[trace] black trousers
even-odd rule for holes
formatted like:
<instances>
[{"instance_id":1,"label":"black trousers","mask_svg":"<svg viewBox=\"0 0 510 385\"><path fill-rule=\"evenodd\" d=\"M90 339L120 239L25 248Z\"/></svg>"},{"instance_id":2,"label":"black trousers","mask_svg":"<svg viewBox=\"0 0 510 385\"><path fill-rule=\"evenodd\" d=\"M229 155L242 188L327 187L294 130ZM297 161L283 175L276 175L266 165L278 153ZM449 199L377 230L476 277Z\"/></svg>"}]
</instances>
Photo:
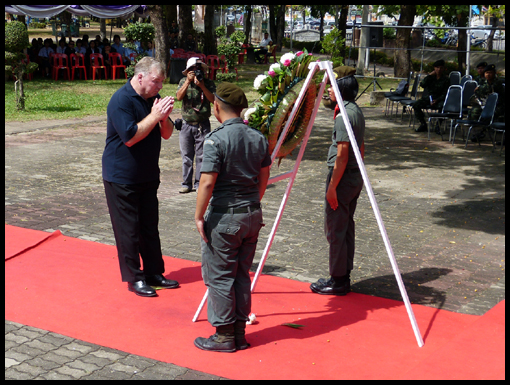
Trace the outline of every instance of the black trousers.
<instances>
[{"instance_id":1,"label":"black trousers","mask_svg":"<svg viewBox=\"0 0 510 385\"><path fill-rule=\"evenodd\" d=\"M117 248L120 268L123 282L134 282L146 279L144 277L164 273L164 265L158 228L159 217L157 191L160 181L129 185L112 183L104 180L105 192ZM141 270L140 255L143 262L143 271Z\"/></svg>"}]
</instances>

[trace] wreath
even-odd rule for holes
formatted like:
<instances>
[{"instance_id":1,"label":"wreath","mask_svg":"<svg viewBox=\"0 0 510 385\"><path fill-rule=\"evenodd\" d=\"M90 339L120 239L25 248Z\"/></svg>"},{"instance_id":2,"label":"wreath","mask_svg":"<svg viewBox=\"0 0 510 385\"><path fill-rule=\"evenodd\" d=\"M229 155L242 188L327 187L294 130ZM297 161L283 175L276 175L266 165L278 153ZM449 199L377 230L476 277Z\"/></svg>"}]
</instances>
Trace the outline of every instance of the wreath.
<instances>
[{"instance_id":1,"label":"wreath","mask_svg":"<svg viewBox=\"0 0 510 385\"><path fill-rule=\"evenodd\" d=\"M248 109L245 114L245 119L250 127L256 128L264 134L268 140L270 154L272 153L285 126L301 90L304 85L304 81L309 71L308 67L314 57L305 50L295 53L287 53L282 56L279 63L272 64L267 72L258 76L254 82L254 88L259 92L261 96L253 108ZM290 154L301 142L304 136L313 111L317 94L316 78L308 85L306 93L290 127L286 137L277 155L280 160Z\"/></svg>"}]
</instances>

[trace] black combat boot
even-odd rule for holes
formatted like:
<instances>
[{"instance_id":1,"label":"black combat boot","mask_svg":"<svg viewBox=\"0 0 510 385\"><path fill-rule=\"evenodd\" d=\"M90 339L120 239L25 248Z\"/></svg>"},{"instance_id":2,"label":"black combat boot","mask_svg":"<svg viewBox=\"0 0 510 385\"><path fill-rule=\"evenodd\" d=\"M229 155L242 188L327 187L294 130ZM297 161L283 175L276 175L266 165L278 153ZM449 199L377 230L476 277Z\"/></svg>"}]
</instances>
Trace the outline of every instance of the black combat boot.
<instances>
[{"instance_id":1,"label":"black combat boot","mask_svg":"<svg viewBox=\"0 0 510 385\"><path fill-rule=\"evenodd\" d=\"M236 352L236 347L234 337L234 324L220 326L216 328L216 333L208 338L199 337L195 339L194 343L196 347L203 350L219 352Z\"/></svg>"},{"instance_id":2,"label":"black combat boot","mask_svg":"<svg viewBox=\"0 0 510 385\"><path fill-rule=\"evenodd\" d=\"M245 335L246 323L247 322L238 320L234 324L234 333L236 350L244 350L251 346L250 345L246 340Z\"/></svg>"}]
</instances>

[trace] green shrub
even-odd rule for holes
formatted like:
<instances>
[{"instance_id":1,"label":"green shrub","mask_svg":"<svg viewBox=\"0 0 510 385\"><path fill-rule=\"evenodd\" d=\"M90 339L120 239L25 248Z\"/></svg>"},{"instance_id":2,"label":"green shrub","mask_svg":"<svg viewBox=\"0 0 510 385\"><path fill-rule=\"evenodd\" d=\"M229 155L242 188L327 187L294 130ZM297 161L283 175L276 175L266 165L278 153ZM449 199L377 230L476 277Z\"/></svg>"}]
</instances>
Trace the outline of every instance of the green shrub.
<instances>
[{"instance_id":1,"label":"green shrub","mask_svg":"<svg viewBox=\"0 0 510 385\"><path fill-rule=\"evenodd\" d=\"M155 26L151 23L143 23L138 22L130 24L124 29L124 33L126 37L126 41L134 40L141 42L146 42L153 41L155 37Z\"/></svg>"},{"instance_id":2,"label":"green shrub","mask_svg":"<svg viewBox=\"0 0 510 385\"><path fill-rule=\"evenodd\" d=\"M223 82L234 82L236 79L236 73L232 72L233 73L217 73L216 78L216 79L218 83Z\"/></svg>"},{"instance_id":3,"label":"green shrub","mask_svg":"<svg viewBox=\"0 0 510 385\"><path fill-rule=\"evenodd\" d=\"M17 21L13 21L5 23L5 51L12 52L20 52L24 49L30 47L29 40L29 36L25 24Z\"/></svg>"},{"instance_id":4,"label":"green shrub","mask_svg":"<svg viewBox=\"0 0 510 385\"><path fill-rule=\"evenodd\" d=\"M31 21L29 25L29 28L32 29L45 29L46 27L46 23Z\"/></svg>"},{"instance_id":5,"label":"green shrub","mask_svg":"<svg viewBox=\"0 0 510 385\"><path fill-rule=\"evenodd\" d=\"M220 38L220 43L217 48L218 55L225 55L228 64L228 68L234 68L239 52L241 52L241 45L246 38L245 34L241 31L237 31L231 34L230 39L226 37L225 28L220 26L216 28L216 33Z\"/></svg>"}]
</instances>

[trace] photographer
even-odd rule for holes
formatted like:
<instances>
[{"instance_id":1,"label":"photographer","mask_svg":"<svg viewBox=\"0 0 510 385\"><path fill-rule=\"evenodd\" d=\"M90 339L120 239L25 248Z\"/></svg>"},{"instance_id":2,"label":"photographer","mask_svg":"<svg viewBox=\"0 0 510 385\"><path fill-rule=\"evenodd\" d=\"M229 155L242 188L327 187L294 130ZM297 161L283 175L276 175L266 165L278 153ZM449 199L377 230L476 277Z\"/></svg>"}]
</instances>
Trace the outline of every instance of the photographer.
<instances>
[{"instance_id":1,"label":"photographer","mask_svg":"<svg viewBox=\"0 0 510 385\"><path fill-rule=\"evenodd\" d=\"M211 115L211 103L214 103L214 93L216 89L214 82L206 78L208 67L197 58L190 58L187 62L186 70L182 72L185 76L180 82L177 90L176 99L182 102L182 124L179 137L180 147L183 164L183 182L179 193L188 193L198 189L203 152L203 144L205 136L211 131L209 119ZM193 161L196 156L196 167L194 179L193 178ZM176 121L176 128L179 129L180 122Z\"/></svg>"}]
</instances>

